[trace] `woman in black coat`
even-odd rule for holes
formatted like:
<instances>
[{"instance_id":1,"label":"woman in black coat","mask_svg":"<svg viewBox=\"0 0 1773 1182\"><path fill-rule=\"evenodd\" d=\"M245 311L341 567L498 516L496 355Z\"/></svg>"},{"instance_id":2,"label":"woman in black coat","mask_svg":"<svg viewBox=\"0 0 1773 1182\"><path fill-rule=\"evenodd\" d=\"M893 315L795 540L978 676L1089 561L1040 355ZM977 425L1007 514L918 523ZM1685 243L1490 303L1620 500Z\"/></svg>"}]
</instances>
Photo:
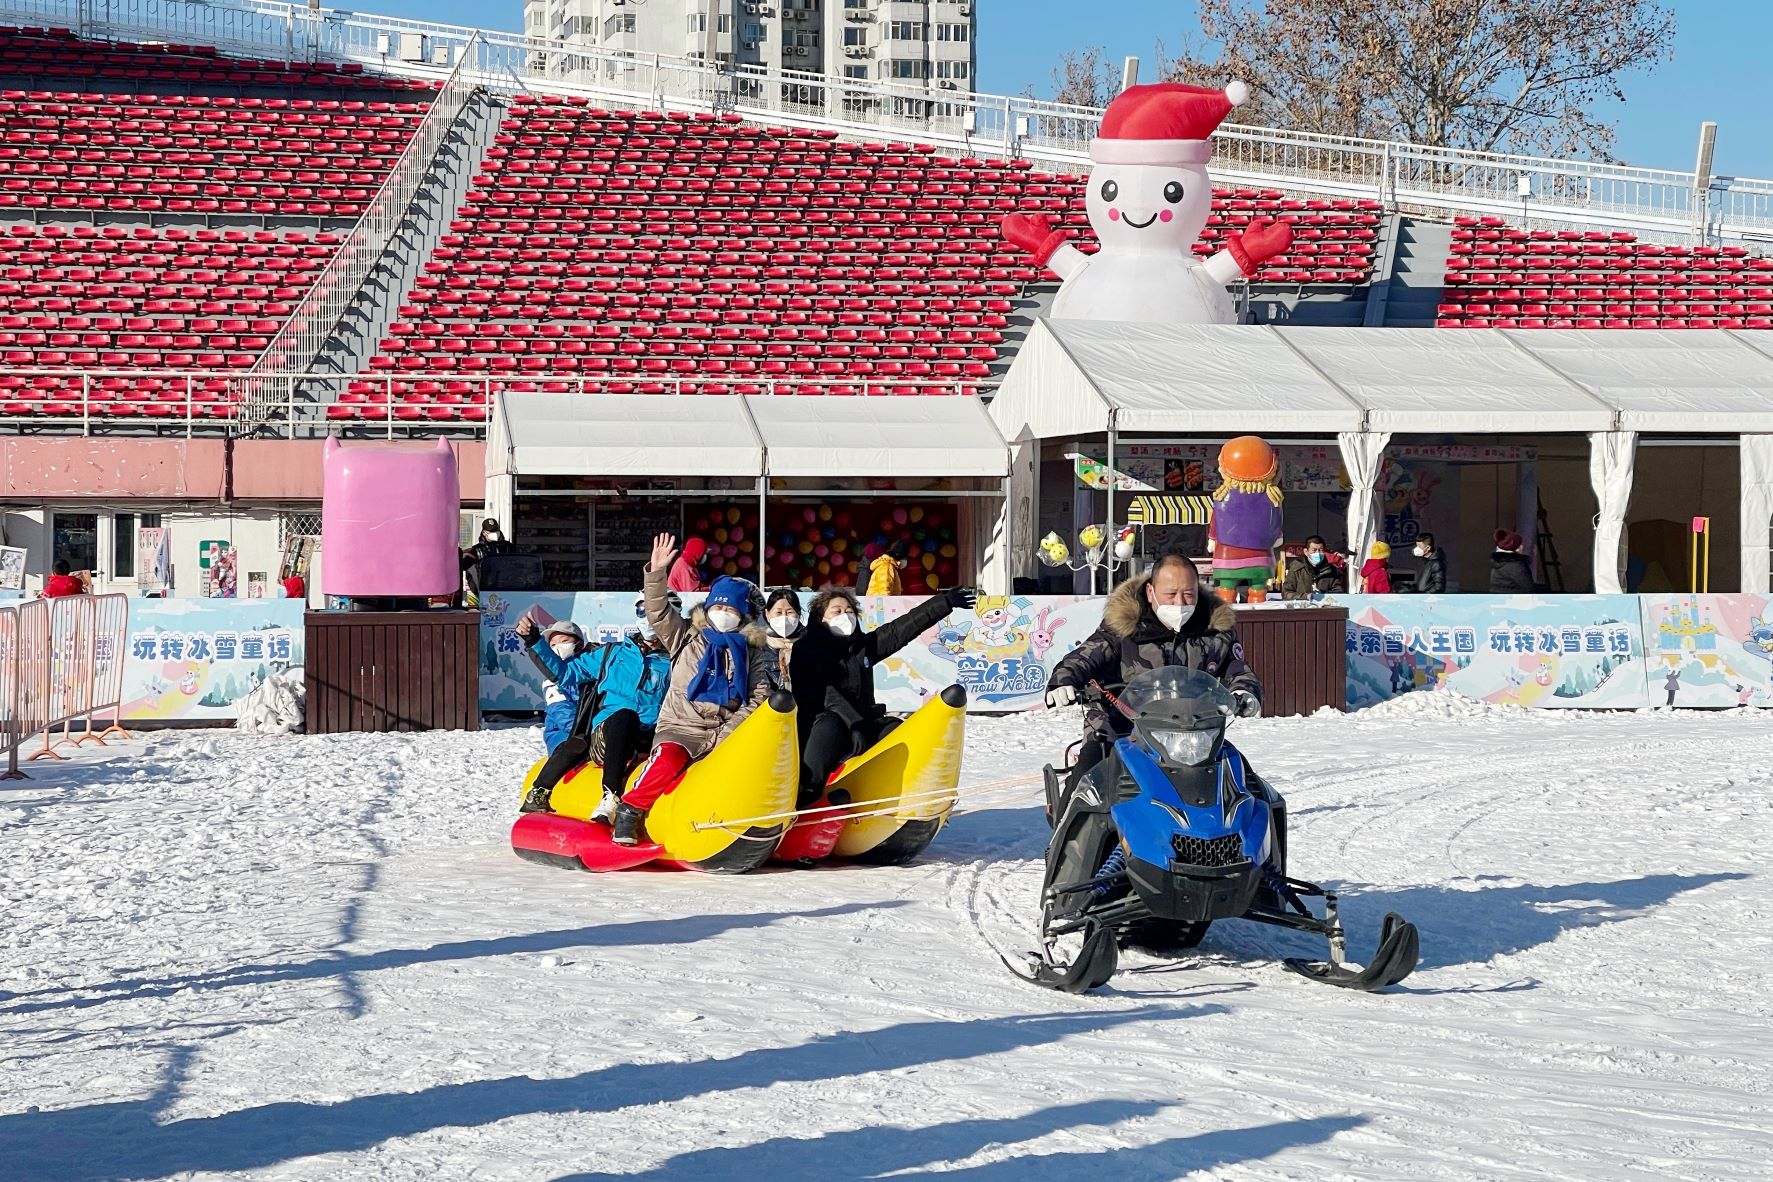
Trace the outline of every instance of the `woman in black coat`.
<instances>
[{"instance_id":1,"label":"woman in black coat","mask_svg":"<svg viewBox=\"0 0 1773 1182\"><path fill-rule=\"evenodd\" d=\"M1492 555L1489 588L1490 592L1499 594L1530 593L1537 589L1529 560L1519 552L1523 542L1520 534L1506 529L1498 529L1494 535L1496 550Z\"/></svg>"},{"instance_id":2,"label":"woman in black coat","mask_svg":"<svg viewBox=\"0 0 1773 1182\"><path fill-rule=\"evenodd\" d=\"M938 594L871 632L860 630L857 598L846 588L827 588L812 600L805 629L793 648L789 671L796 704L802 756L799 808L821 797L831 775L843 761L871 747L898 724L875 699L873 667L902 649L957 608L972 607L977 598L971 590L959 588Z\"/></svg>"}]
</instances>

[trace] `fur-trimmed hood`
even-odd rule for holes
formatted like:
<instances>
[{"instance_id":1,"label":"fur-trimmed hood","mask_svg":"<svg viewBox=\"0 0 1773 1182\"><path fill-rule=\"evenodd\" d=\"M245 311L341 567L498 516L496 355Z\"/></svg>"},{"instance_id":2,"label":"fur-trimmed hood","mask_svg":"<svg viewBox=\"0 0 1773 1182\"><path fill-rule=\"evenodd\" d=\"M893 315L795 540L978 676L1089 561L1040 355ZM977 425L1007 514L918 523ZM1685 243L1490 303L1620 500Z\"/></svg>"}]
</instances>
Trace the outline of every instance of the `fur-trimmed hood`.
<instances>
[{"instance_id":1,"label":"fur-trimmed hood","mask_svg":"<svg viewBox=\"0 0 1773 1182\"><path fill-rule=\"evenodd\" d=\"M1168 632L1150 611L1144 593L1151 576L1141 575L1122 583L1111 592L1105 605L1102 620L1106 629L1122 639L1132 638L1140 632L1142 623L1149 629ZM1235 612L1231 606L1218 598L1215 590L1203 582L1200 588L1197 609L1185 624L1180 634L1184 636L1200 635L1210 631L1227 632L1235 627ZM1200 604L1212 604L1210 611L1199 611Z\"/></svg>"}]
</instances>

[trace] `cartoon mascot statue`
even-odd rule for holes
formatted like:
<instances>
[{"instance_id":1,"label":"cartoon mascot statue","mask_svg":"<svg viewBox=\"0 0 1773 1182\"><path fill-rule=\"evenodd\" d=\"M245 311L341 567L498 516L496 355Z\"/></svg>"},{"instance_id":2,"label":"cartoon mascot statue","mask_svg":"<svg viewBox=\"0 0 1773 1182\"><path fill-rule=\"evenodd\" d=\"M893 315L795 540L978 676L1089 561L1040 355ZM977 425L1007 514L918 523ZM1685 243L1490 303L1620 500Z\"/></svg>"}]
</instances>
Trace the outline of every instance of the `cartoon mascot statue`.
<instances>
[{"instance_id":1,"label":"cartoon mascot statue","mask_svg":"<svg viewBox=\"0 0 1773 1182\"><path fill-rule=\"evenodd\" d=\"M1109 103L1089 153L1094 164L1087 180L1085 208L1101 249L1089 256L1068 243L1066 233L1039 214L1008 214L1001 223L1002 235L1064 280L1051 311L1052 318L1165 323L1234 323L1237 316L1225 285L1251 275L1291 246L1292 230L1285 222L1257 218L1202 263L1193 251L1210 213L1212 190L1206 167L1210 154L1209 138L1235 106L1248 98L1248 85L1235 81L1222 90L1169 83L1130 87Z\"/></svg>"},{"instance_id":2,"label":"cartoon mascot statue","mask_svg":"<svg viewBox=\"0 0 1773 1182\"><path fill-rule=\"evenodd\" d=\"M1282 541L1282 491L1279 484L1279 460L1274 448L1258 436L1244 436L1229 440L1221 449L1217 460L1222 482L1213 495L1213 514L1208 536L1212 547L1212 579L1220 588L1263 587L1274 576L1276 552Z\"/></svg>"}]
</instances>

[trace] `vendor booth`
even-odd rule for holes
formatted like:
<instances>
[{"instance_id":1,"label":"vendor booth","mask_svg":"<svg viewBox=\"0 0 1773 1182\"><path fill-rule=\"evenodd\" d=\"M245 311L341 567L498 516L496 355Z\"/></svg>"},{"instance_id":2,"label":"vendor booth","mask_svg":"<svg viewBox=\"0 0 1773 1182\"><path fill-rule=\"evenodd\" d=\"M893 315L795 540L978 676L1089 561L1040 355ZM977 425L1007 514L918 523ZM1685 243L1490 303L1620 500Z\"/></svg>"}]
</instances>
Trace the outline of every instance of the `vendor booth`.
<instances>
[{"instance_id":1,"label":"vendor booth","mask_svg":"<svg viewBox=\"0 0 1773 1182\"><path fill-rule=\"evenodd\" d=\"M1128 490L1151 482L1122 468L1178 452L1158 476L1181 473L1181 492L1190 492L1189 453L1246 432L1266 436L1296 471L1310 471L1314 447L1334 456L1345 503L1340 542L1360 555L1382 534L1407 545L1409 521L1380 500L1391 464L1458 464L1468 495L1452 517L1460 532L1439 542L1487 552L1492 527L1513 527L1531 542L1542 534L1539 506L1546 505L1562 536L1593 552L1568 590L1622 591L1631 568L1627 530L1641 521L1710 519L1719 555L1737 551L1745 591L1767 587L1769 523L1763 434L1773 429L1773 344L1764 333L1729 331L1422 330L1211 325L1143 325L1047 320L1037 322L991 407L1011 450L1013 520L1002 522L992 575L1002 580L1036 574L1035 544L1054 520L1125 523ZM1634 472L1655 464L1659 499L1632 499ZM1079 455L1113 474L1098 492L1077 481ZM1737 571L1714 571L1713 589L1732 589ZM1723 459L1740 446L1743 454L1741 482ZM1542 587L1549 584L1540 554L1531 552ZM1080 512L1076 496L1093 498Z\"/></svg>"},{"instance_id":2,"label":"vendor booth","mask_svg":"<svg viewBox=\"0 0 1773 1182\"><path fill-rule=\"evenodd\" d=\"M558 394L518 392L501 398L488 433L488 512L510 523L518 547L542 556L544 590L637 590L651 536L664 530L708 544L707 573L736 573L762 585L855 583L864 547L905 539L912 550L904 580L907 593L977 581L980 546L1000 518L1008 466L1007 449L980 401L968 396L901 398Z\"/></svg>"}]
</instances>

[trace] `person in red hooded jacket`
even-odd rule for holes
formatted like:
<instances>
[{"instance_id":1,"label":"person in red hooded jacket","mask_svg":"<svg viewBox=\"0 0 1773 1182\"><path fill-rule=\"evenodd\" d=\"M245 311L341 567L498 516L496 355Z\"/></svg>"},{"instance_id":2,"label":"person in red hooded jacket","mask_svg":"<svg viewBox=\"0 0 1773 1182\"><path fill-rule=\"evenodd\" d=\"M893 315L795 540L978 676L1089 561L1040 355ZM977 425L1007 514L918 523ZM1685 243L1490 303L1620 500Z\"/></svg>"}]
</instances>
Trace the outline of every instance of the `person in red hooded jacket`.
<instances>
[{"instance_id":1,"label":"person in red hooded jacket","mask_svg":"<svg viewBox=\"0 0 1773 1182\"><path fill-rule=\"evenodd\" d=\"M680 592L705 592L710 589L701 566L708 548L704 539L690 538L684 544L682 552L671 568L667 585L669 590Z\"/></svg>"},{"instance_id":2,"label":"person in red hooded jacket","mask_svg":"<svg viewBox=\"0 0 1773 1182\"><path fill-rule=\"evenodd\" d=\"M67 561L61 560L54 563L52 574L46 583L42 593L42 598L53 598L87 593L88 587L86 580L89 576L89 572L72 572Z\"/></svg>"}]
</instances>

